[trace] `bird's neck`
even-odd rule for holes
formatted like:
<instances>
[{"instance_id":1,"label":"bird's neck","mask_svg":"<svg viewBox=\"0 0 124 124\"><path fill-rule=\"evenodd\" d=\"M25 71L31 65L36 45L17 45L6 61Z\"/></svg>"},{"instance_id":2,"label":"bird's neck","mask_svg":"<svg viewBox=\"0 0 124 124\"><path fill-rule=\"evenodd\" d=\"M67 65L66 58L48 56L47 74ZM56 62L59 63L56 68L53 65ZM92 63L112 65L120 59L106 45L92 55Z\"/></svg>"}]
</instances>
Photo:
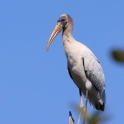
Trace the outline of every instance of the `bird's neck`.
<instances>
[{"instance_id":1,"label":"bird's neck","mask_svg":"<svg viewBox=\"0 0 124 124\"><path fill-rule=\"evenodd\" d=\"M63 29L62 35L62 39L63 43L64 46L74 41L71 39L73 39L72 32L72 27L70 26L67 28Z\"/></svg>"}]
</instances>

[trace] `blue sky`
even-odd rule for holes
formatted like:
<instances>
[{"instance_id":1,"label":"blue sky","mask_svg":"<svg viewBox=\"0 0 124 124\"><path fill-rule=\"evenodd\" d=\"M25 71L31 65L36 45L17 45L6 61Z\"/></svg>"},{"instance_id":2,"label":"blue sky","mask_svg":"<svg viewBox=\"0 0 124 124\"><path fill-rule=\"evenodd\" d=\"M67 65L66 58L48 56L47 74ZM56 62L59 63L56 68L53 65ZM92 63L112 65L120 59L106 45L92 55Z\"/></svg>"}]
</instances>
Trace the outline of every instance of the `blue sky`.
<instances>
[{"instance_id":1,"label":"blue sky","mask_svg":"<svg viewBox=\"0 0 124 124\"><path fill-rule=\"evenodd\" d=\"M57 21L61 14L67 13L73 18L74 22L73 34L74 38L88 46L94 53L101 63L106 77L106 90L107 100L105 113L113 115L112 121L107 122L107 124L115 124L123 122L124 110L124 100L123 96L124 92L123 88L124 86L124 66L113 61L110 55L111 48L124 48L124 0L103 0L105 1L97 0L87 1L83 0L79 1L65 0L50 0L52 1L44 0L45 1L39 0L1 0L0 3L0 124L40 124L42 123L46 124L51 123L55 124L60 123L64 124L68 123L68 111L71 110L76 121L77 121L77 115L73 109L69 105L73 103L79 104L79 98L78 89L69 77L67 70L67 63L63 48L61 33L57 36L51 45L50 50L46 52L46 45L50 35ZM92 106L88 106L89 111L95 111Z\"/></svg>"}]
</instances>

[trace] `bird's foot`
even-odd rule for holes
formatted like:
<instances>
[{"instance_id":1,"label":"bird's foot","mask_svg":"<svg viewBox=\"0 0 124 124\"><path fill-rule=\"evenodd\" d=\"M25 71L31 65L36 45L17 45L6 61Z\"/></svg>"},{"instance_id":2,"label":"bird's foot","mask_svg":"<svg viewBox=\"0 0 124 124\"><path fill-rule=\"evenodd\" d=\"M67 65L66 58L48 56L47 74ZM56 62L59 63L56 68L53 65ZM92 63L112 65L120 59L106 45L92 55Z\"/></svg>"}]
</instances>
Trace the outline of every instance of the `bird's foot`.
<instances>
[{"instance_id":1,"label":"bird's foot","mask_svg":"<svg viewBox=\"0 0 124 124\"><path fill-rule=\"evenodd\" d=\"M87 109L84 105L83 110L85 112L87 112Z\"/></svg>"},{"instance_id":2,"label":"bird's foot","mask_svg":"<svg viewBox=\"0 0 124 124\"><path fill-rule=\"evenodd\" d=\"M87 108L82 104L84 103L80 103L80 109L84 111L85 113L87 110Z\"/></svg>"},{"instance_id":3,"label":"bird's foot","mask_svg":"<svg viewBox=\"0 0 124 124\"><path fill-rule=\"evenodd\" d=\"M84 106L82 102L83 101L80 102L79 111L80 111L78 119L78 124L80 124L81 114L83 110Z\"/></svg>"},{"instance_id":4,"label":"bird's foot","mask_svg":"<svg viewBox=\"0 0 124 124\"><path fill-rule=\"evenodd\" d=\"M83 109L84 107L83 103L80 103L80 109Z\"/></svg>"}]
</instances>

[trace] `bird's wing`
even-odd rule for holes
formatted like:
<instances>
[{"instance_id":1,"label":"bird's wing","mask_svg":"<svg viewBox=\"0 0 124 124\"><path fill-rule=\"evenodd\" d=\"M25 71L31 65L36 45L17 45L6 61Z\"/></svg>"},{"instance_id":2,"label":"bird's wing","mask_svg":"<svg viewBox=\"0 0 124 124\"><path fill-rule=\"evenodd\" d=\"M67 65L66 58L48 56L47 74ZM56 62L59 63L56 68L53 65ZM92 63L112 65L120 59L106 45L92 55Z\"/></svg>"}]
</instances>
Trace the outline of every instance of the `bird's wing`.
<instances>
[{"instance_id":1,"label":"bird's wing","mask_svg":"<svg viewBox=\"0 0 124 124\"><path fill-rule=\"evenodd\" d=\"M73 81L73 79L69 68L68 66L68 71L69 75Z\"/></svg>"},{"instance_id":2,"label":"bird's wing","mask_svg":"<svg viewBox=\"0 0 124 124\"><path fill-rule=\"evenodd\" d=\"M83 61L83 64L86 75L89 80L100 94L102 96L104 94L105 88L105 80L103 71L100 63L97 59L93 54L91 51L85 51L83 54L83 59L82 57Z\"/></svg>"}]
</instances>

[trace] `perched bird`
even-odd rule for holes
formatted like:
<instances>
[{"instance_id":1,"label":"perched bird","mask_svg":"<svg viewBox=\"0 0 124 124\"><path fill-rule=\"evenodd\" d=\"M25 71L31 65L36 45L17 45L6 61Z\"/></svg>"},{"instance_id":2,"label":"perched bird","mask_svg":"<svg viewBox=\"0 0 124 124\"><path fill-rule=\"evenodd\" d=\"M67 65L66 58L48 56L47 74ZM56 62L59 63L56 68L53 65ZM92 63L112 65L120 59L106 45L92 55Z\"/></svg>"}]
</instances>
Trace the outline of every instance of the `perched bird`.
<instances>
[{"instance_id":1,"label":"perched bird","mask_svg":"<svg viewBox=\"0 0 124 124\"><path fill-rule=\"evenodd\" d=\"M99 61L98 60L89 48L83 44L75 40L72 35L73 23L73 21L71 17L67 14L62 14L64 15L61 15L57 22L57 23L51 35L47 44L47 50L48 50L52 41L62 29L62 39L66 56L67 58L67 65L69 74L71 78L76 85L79 89L80 95L80 107L82 104L82 92L85 97L86 95L87 101L88 101L98 110L104 111L106 99L105 90L105 80L103 70ZM87 102L86 105L87 107Z\"/></svg>"}]
</instances>

